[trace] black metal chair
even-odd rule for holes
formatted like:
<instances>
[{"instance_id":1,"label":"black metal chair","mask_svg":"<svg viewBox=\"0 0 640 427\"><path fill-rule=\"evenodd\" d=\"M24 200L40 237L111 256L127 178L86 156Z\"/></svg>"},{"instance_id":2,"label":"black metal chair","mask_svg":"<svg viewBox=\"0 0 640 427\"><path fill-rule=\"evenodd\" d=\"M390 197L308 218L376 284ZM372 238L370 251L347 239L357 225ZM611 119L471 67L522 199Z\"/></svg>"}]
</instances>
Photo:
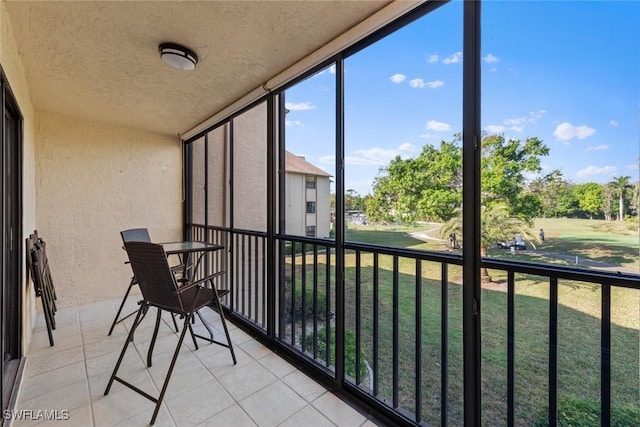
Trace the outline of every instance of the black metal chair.
<instances>
[{"instance_id":1,"label":"black metal chair","mask_svg":"<svg viewBox=\"0 0 640 427\"><path fill-rule=\"evenodd\" d=\"M136 241L151 242L150 236L146 228L136 228L121 231L121 235L123 242ZM120 319L119 318L132 287L137 284L134 274L131 278L129 285L123 298L109 331L108 335L111 335L116 324L121 322L133 315L138 311L136 310L132 312Z\"/></svg>"},{"instance_id":2,"label":"black metal chair","mask_svg":"<svg viewBox=\"0 0 640 427\"><path fill-rule=\"evenodd\" d=\"M120 233L123 241L123 243L135 241L148 242L152 242L147 228L135 228L121 231ZM108 333L109 337L112 333L115 325L123 321L136 313L137 309L127 315L119 319L124 306L133 286L138 284L134 274L131 278L129 285L123 298ZM184 266L175 266L171 268L175 271L184 270ZM175 318L173 318L174 326L177 333L178 327Z\"/></svg>"},{"instance_id":3,"label":"black metal chair","mask_svg":"<svg viewBox=\"0 0 640 427\"><path fill-rule=\"evenodd\" d=\"M187 330L190 330L194 341L196 336L191 329L191 322L196 311L204 307L210 307L218 311L226 337L226 343L212 340L207 340L220 345L229 348L234 366L237 362L224 316L220 298L228 294L229 290L218 290L213 282L214 278L220 276L220 272L196 281L179 286L175 276L170 267L164 250L161 245L145 242L125 242L125 246L133 271L141 290L143 298L139 303L140 307L104 394L108 394L112 385L115 380L130 388L156 404L150 424L154 424L164 396L182 344ZM155 398L116 375L135 331L148 311L149 307L156 307L158 311L155 327L148 351L147 358L147 367L152 365L152 354L159 328L161 311L165 310L184 318L183 327L159 396Z\"/></svg>"}]
</instances>

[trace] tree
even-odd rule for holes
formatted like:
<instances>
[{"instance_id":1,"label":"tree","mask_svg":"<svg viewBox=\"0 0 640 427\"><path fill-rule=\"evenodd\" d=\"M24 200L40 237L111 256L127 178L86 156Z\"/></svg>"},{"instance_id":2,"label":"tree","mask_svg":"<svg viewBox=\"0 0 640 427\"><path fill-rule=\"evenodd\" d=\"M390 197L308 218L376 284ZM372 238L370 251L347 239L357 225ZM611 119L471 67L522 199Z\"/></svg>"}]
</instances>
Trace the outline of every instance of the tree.
<instances>
[{"instance_id":1,"label":"tree","mask_svg":"<svg viewBox=\"0 0 640 427\"><path fill-rule=\"evenodd\" d=\"M549 154L549 148L539 139L534 137L525 139L524 141L512 139L505 140L504 135L491 135L482 140L482 181L481 185L483 205L489 206L495 203L506 203L510 210L517 206L517 200L520 194L525 190L525 173L539 173L541 169L541 157ZM532 217L532 213L520 212L526 217Z\"/></svg>"},{"instance_id":2,"label":"tree","mask_svg":"<svg viewBox=\"0 0 640 427\"><path fill-rule=\"evenodd\" d=\"M573 184L565 178L560 170L556 169L532 181L528 187L531 192L539 197L542 205L542 211L541 213L543 217L550 217L573 216L578 206L578 201L572 192Z\"/></svg>"},{"instance_id":3,"label":"tree","mask_svg":"<svg viewBox=\"0 0 640 427\"><path fill-rule=\"evenodd\" d=\"M418 220L430 220L439 221L449 219L461 201L462 151L456 141L452 142L442 141L438 148L426 144L416 158L403 159L399 156L393 159L386 168L381 168L379 176L374 179L373 194L366 203L368 217L373 221L390 222L394 221L411 222Z\"/></svg>"},{"instance_id":4,"label":"tree","mask_svg":"<svg viewBox=\"0 0 640 427\"><path fill-rule=\"evenodd\" d=\"M614 193L618 195L619 199L618 221L623 221L624 215L624 199L627 189L631 187L629 183L630 176L621 176L619 177L614 177L612 182L609 183Z\"/></svg>"},{"instance_id":5,"label":"tree","mask_svg":"<svg viewBox=\"0 0 640 427\"><path fill-rule=\"evenodd\" d=\"M605 220L610 221L612 218L612 206L613 194L611 186L606 183L602 188L603 203L603 207L602 209L604 214Z\"/></svg>"},{"instance_id":6,"label":"tree","mask_svg":"<svg viewBox=\"0 0 640 427\"><path fill-rule=\"evenodd\" d=\"M519 234L535 248L534 241L539 243L539 238L531 229L532 225L531 221L518 217L511 216L509 207L505 203L500 203L489 206L482 205L481 211L480 255L485 258L488 254L488 248L494 245L499 241L506 241L512 239ZM455 215L441 227L440 232L443 238L452 233L462 236L462 209L458 209ZM488 283L492 280L486 268L481 268L481 280Z\"/></svg>"},{"instance_id":7,"label":"tree","mask_svg":"<svg viewBox=\"0 0 640 427\"><path fill-rule=\"evenodd\" d=\"M345 211L351 211L349 210L358 211L365 211L365 199L356 191L352 189L347 189L344 200L345 207Z\"/></svg>"},{"instance_id":8,"label":"tree","mask_svg":"<svg viewBox=\"0 0 640 427\"><path fill-rule=\"evenodd\" d=\"M418 220L445 221L452 217L462 201L462 162L461 135L457 134L451 142L442 141L439 147L426 144L416 158L403 159L398 156L391 161L387 167L381 169L379 176L374 179L373 194L367 204L367 214L372 221L393 221L412 222ZM511 214L531 218L539 213L540 205L533 199L522 195L525 188L525 173L541 172L541 157L549 153L549 148L536 138L528 138L523 141L511 139L505 140L504 135L491 135L483 139L482 174L482 190L483 204L488 205L506 202Z\"/></svg>"},{"instance_id":9,"label":"tree","mask_svg":"<svg viewBox=\"0 0 640 427\"><path fill-rule=\"evenodd\" d=\"M577 185L573 188L574 195L578 202L580 210L589 216L589 219L593 219L593 215L598 215L599 212L603 210L604 205L603 196L603 189L601 185L594 182Z\"/></svg>"}]
</instances>

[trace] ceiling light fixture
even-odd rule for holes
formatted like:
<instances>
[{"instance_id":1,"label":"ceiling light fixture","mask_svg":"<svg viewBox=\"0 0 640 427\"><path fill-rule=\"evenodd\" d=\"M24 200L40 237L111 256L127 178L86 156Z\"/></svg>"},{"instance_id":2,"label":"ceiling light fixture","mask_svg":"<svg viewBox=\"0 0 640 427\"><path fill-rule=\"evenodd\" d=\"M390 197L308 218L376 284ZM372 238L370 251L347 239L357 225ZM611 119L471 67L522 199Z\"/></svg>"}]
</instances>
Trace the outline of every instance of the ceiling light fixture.
<instances>
[{"instance_id":1,"label":"ceiling light fixture","mask_svg":"<svg viewBox=\"0 0 640 427\"><path fill-rule=\"evenodd\" d=\"M183 46L173 43L163 43L159 45L159 50L161 57L164 62L177 69L184 70L194 70L198 60L197 55L189 49Z\"/></svg>"}]
</instances>

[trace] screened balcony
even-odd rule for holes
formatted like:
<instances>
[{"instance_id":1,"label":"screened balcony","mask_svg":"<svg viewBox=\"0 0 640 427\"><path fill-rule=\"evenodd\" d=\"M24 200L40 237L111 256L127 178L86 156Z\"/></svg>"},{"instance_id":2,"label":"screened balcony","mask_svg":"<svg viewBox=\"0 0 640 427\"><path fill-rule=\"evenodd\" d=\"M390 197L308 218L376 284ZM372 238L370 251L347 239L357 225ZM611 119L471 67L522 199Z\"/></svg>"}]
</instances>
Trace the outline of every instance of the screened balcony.
<instances>
[{"instance_id":1,"label":"screened balcony","mask_svg":"<svg viewBox=\"0 0 640 427\"><path fill-rule=\"evenodd\" d=\"M70 417L88 425L146 424L151 409L130 407L126 392L101 397L99 384L122 343L127 323L110 339L105 334L130 277L118 232L129 227L149 227L153 241L202 240L226 247L202 265L200 273L225 270L221 285L232 291L224 302L234 342L245 357L236 368L217 359L217 348L185 349L177 367L205 393L220 394L220 406L177 408L184 398L173 391L157 422L180 426L216 424L224 414L241 425L559 425L568 414L593 425L638 424L639 405L640 291L635 176L617 193L604 182L637 173L637 134L628 87L638 84L632 61L601 61L595 67L583 53L606 46L611 59L638 52L637 39L628 35L639 6L619 3L605 19L599 3L573 9L545 1L538 9L495 2L305 2L246 3L133 5L84 3L74 10L60 2L9 2L1 14L9 35L3 38L4 93L14 97L23 114L23 216L17 238L37 229L48 242L61 308L55 348L46 347L37 301L26 276L20 301L22 324L13 355L25 365L15 409L70 409ZM495 236L488 245L484 235L507 226L512 217L490 230L482 210L504 197L516 218L528 216L536 227L524 251L498 250ZM168 37L182 37L200 58L192 75L165 68L155 48ZM576 38L565 26L597 25L602 18L612 30L600 39ZM590 176L599 175L601 207L585 206ZM155 388L155 373L132 359L131 369L148 387ZM62 407L53 408L48 387L70 387ZM553 16L547 30L555 45L533 35L532 22L543 24ZM67 22L70 28L47 32L48 22ZM606 94L592 90L596 81L611 81ZM601 226L582 234L589 215ZM175 339L169 325L162 325L165 344ZM144 330L135 340L141 355L145 349ZM614 165L606 154L614 152L627 163ZM49 44L49 36L65 48L62 56ZM265 401L284 409L266 415ZM546 242L536 240L537 228L545 228ZM100 44L95 34L101 34L113 44ZM519 161L502 164L515 151ZM206 319L216 328L216 314Z\"/></svg>"}]
</instances>

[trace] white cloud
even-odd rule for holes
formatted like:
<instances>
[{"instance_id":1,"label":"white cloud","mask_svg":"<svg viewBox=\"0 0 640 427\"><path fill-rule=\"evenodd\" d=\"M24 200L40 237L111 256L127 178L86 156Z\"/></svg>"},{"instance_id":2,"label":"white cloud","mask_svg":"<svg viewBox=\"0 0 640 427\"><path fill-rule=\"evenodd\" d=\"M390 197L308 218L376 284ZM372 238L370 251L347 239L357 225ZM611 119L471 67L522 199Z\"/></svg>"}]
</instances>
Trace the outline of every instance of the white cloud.
<instances>
[{"instance_id":1,"label":"white cloud","mask_svg":"<svg viewBox=\"0 0 640 427\"><path fill-rule=\"evenodd\" d=\"M403 82L406 78L407 77L403 74L396 73L390 77L390 79L393 83L397 83L398 84Z\"/></svg>"},{"instance_id":2,"label":"white cloud","mask_svg":"<svg viewBox=\"0 0 640 427\"><path fill-rule=\"evenodd\" d=\"M487 132L494 133L500 133L504 132L505 128L504 126L500 125L488 125L490 126L486 126L485 129Z\"/></svg>"},{"instance_id":3,"label":"white cloud","mask_svg":"<svg viewBox=\"0 0 640 427\"><path fill-rule=\"evenodd\" d=\"M434 63L438 62L439 58L440 57L436 54L430 54L427 59L428 63Z\"/></svg>"},{"instance_id":4,"label":"white cloud","mask_svg":"<svg viewBox=\"0 0 640 427\"><path fill-rule=\"evenodd\" d=\"M295 103L286 102L285 104L285 108L290 111L311 110L317 108L311 102L307 102Z\"/></svg>"},{"instance_id":5,"label":"white cloud","mask_svg":"<svg viewBox=\"0 0 640 427\"><path fill-rule=\"evenodd\" d=\"M285 123L286 126L303 126L303 124L301 121L297 120L293 121L294 120L286 120Z\"/></svg>"},{"instance_id":6,"label":"white cloud","mask_svg":"<svg viewBox=\"0 0 640 427\"><path fill-rule=\"evenodd\" d=\"M463 52L459 51L445 58L442 62L445 64L453 64L461 62L463 57Z\"/></svg>"},{"instance_id":7,"label":"white cloud","mask_svg":"<svg viewBox=\"0 0 640 427\"><path fill-rule=\"evenodd\" d=\"M439 122L434 120L429 120L426 125L426 129L428 130L441 131L447 131L451 129L451 126L448 124L443 122Z\"/></svg>"},{"instance_id":8,"label":"white cloud","mask_svg":"<svg viewBox=\"0 0 640 427\"><path fill-rule=\"evenodd\" d=\"M423 88L427 85L426 84L423 79L419 78L417 78L410 81L409 84L412 88Z\"/></svg>"},{"instance_id":9,"label":"white cloud","mask_svg":"<svg viewBox=\"0 0 640 427\"><path fill-rule=\"evenodd\" d=\"M614 166L608 166L600 167L591 165L586 168L580 170L575 174L579 178L583 178L590 177L595 175L614 176L617 172L617 168Z\"/></svg>"},{"instance_id":10,"label":"white cloud","mask_svg":"<svg viewBox=\"0 0 640 427\"><path fill-rule=\"evenodd\" d=\"M325 155L327 156L323 156L319 157L320 164L321 163L335 165L335 155Z\"/></svg>"},{"instance_id":11,"label":"white cloud","mask_svg":"<svg viewBox=\"0 0 640 427\"><path fill-rule=\"evenodd\" d=\"M627 169L632 170L639 170L640 168L640 164L636 163L637 164L633 164L627 165Z\"/></svg>"},{"instance_id":12,"label":"white cloud","mask_svg":"<svg viewBox=\"0 0 640 427\"><path fill-rule=\"evenodd\" d=\"M329 73L331 74L335 74L336 72L336 65L334 64L329 67Z\"/></svg>"},{"instance_id":13,"label":"white cloud","mask_svg":"<svg viewBox=\"0 0 640 427\"><path fill-rule=\"evenodd\" d=\"M349 165L364 165L385 166L394 158L399 154L398 150L392 149L386 149L378 147L376 147L369 149L364 149L356 150L353 155L349 155L345 156L345 163Z\"/></svg>"},{"instance_id":14,"label":"white cloud","mask_svg":"<svg viewBox=\"0 0 640 427\"><path fill-rule=\"evenodd\" d=\"M490 53L483 58L483 61L486 63L494 63L499 62L499 59L494 55Z\"/></svg>"},{"instance_id":15,"label":"white cloud","mask_svg":"<svg viewBox=\"0 0 640 427\"><path fill-rule=\"evenodd\" d=\"M619 123L618 122L614 120L610 120L608 123L609 126L614 127L618 127L619 125Z\"/></svg>"},{"instance_id":16,"label":"white cloud","mask_svg":"<svg viewBox=\"0 0 640 427\"><path fill-rule=\"evenodd\" d=\"M385 148L375 147L368 149L362 149L356 150L345 156L345 164L349 165L372 166L387 166L391 160L400 154L404 158L409 157L407 153L415 151L415 147L409 143L404 143L396 148L387 149ZM335 155L328 155L320 158L320 162L328 164L335 164Z\"/></svg>"},{"instance_id":17,"label":"white cloud","mask_svg":"<svg viewBox=\"0 0 640 427\"><path fill-rule=\"evenodd\" d=\"M570 123L564 122L557 126L553 134L556 138L562 141L567 141L572 139L576 137L579 139L583 139L589 137L595 133L595 129L589 127L585 125L579 126L574 126Z\"/></svg>"},{"instance_id":18,"label":"white cloud","mask_svg":"<svg viewBox=\"0 0 640 427\"><path fill-rule=\"evenodd\" d=\"M402 144L398 147L398 150L403 151L415 151L415 147L410 143L407 142Z\"/></svg>"},{"instance_id":19,"label":"white cloud","mask_svg":"<svg viewBox=\"0 0 640 427\"><path fill-rule=\"evenodd\" d=\"M443 86L444 85L444 81L440 80L438 80L429 82L426 83L429 88L438 88Z\"/></svg>"},{"instance_id":20,"label":"white cloud","mask_svg":"<svg viewBox=\"0 0 640 427\"><path fill-rule=\"evenodd\" d=\"M542 109L537 111L531 111L528 115L519 117L511 118L504 120L503 124L511 130L515 132L523 132L525 125L531 124L535 124L541 118L546 114L546 110Z\"/></svg>"},{"instance_id":21,"label":"white cloud","mask_svg":"<svg viewBox=\"0 0 640 427\"><path fill-rule=\"evenodd\" d=\"M590 146L585 149L588 151L598 151L607 150L610 148L609 145L607 145L603 144L603 145L594 146Z\"/></svg>"},{"instance_id":22,"label":"white cloud","mask_svg":"<svg viewBox=\"0 0 640 427\"><path fill-rule=\"evenodd\" d=\"M438 137L438 135L432 134L427 134L429 133L425 134L419 135L419 138L426 139L437 139Z\"/></svg>"}]
</instances>

